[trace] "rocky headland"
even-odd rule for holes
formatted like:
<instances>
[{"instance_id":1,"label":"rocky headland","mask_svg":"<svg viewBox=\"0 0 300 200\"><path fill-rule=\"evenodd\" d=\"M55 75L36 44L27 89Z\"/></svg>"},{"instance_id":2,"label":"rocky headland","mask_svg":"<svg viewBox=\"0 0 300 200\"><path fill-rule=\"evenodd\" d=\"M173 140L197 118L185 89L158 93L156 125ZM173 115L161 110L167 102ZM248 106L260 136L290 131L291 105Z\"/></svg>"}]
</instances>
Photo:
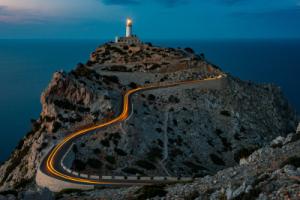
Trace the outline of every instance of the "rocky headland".
<instances>
[{"instance_id":1,"label":"rocky headland","mask_svg":"<svg viewBox=\"0 0 300 200\"><path fill-rule=\"evenodd\" d=\"M97 48L85 64L80 64L70 72L56 72L41 97L42 109L39 119L32 122L32 129L17 146L10 158L0 168L0 199L144 199L150 198L161 199L283 199L287 197L291 199L299 198L300 157L299 132L296 132L298 118L278 87L271 84L259 84L243 81L230 75L218 85L210 85L205 88L194 85L145 91L132 96L132 112L129 119L103 130L96 131L77 140L73 150L76 155L71 168L84 173L93 173L109 175L188 176L195 178L194 182L183 184L98 189L93 191L65 191L55 194L35 184L35 176L42 159L52 147L71 132L82 127L114 118L120 113L124 91L146 84L171 83L187 80L198 80L225 74L221 69L205 60L204 56L195 54L191 48L179 49L155 47L150 43L130 45L119 43L107 43Z\"/></svg>"}]
</instances>

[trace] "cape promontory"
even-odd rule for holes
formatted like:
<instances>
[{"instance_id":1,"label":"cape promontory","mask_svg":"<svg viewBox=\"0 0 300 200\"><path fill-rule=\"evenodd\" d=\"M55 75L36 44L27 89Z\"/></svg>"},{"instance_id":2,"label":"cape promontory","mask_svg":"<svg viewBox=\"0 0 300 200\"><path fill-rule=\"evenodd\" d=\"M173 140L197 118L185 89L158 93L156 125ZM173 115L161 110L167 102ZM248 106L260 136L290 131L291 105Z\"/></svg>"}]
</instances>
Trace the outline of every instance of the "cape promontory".
<instances>
[{"instance_id":1,"label":"cape promontory","mask_svg":"<svg viewBox=\"0 0 300 200\"><path fill-rule=\"evenodd\" d=\"M75 69L69 72L60 71L55 73L48 86L41 95L42 110L39 118L32 122L32 130L25 135L9 158L0 168L0 199L148 199L248 199L269 199L279 197L285 198L286 193L293 199L299 198L300 157L300 137L296 130L298 123L296 114L288 103L279 87L271 84L259 84L241 80L226 73L206 60L203 54L199 55L190 48L169 48L157 47L149 43L135 42L129 43L120 41L107 43L96 48L86 63L77 65ZM143 186L132 184L128 187L97 187L91 191L64 190L59 193L50 191L51 187L42 187L36 176L44 159L55 146L68 137L71 133L111 121L118 117L122 112L126 91L141 89L129 97L128 115L104 128L94 129L87 134L73 139L71 151L74 156L69 160L70 170L89 175L120 177L177 177L191 177L191 182L168 183ZM63 156L67 155L67 148Z\"/></svg>"}]
</instances>

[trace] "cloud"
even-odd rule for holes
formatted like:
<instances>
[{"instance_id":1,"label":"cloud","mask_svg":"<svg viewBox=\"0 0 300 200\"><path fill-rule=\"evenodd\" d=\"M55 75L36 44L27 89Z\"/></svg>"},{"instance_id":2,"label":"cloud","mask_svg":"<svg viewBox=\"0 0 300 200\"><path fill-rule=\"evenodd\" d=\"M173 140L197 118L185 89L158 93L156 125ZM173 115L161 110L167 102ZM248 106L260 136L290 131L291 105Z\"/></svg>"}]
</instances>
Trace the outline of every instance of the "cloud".
<instances>
[{"instance_id":1,"label":"cloud","mask_svg":"<svg viewBox=\"0 0 300 200\"><path fill-rule=\"evenodd\" d=\"M274 10L264 11L257 11L245 12L247 11L241 12L236 12L232 14L236 17L253 18L269 19L271 20L282 19L286 19L293 20L291 19L300 20L300 7L290 7L288 8L278 9Z\"/></svg>"},{"instance_id":2,"label":"cloud","mask_svg":"<svg viewBox=\"0 0 300 200\"><path fill-rule=\"evenodd\" d=\"M133 5L140 4L140 1L136 0L102 0L102 2L106 5Z\"/></svg>"},{"instance_id":3,"label":"cloud","mask_svg":"<svg viewBox=\"0 0 300 200\"><path fill-rule=\"evenodd\" d=\"M106 5L119 5L124 6L135 5L139 5L147 1L145 0L100 0ZM188 3L191 0L155 0L155 2L164 6L169 7L173 7L182 4Z\"/></svg>"}]
</instances>

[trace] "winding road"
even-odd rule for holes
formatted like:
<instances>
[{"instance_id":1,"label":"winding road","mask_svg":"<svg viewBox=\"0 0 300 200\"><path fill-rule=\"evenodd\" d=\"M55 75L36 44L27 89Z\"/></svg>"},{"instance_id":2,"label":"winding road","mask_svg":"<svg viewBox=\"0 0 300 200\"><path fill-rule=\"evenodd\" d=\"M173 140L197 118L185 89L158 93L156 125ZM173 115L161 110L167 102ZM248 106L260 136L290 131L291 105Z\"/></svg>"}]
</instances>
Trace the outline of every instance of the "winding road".
<instances>
[{"instance_id":1,"label":"winding road","mask_svg":"<svg viewBox=\"0 0 300 200\"><path fill-rule=\"evenodd\" d=\"M123 109L120 115L110 121L91 126L92 127L84 128L82 129L70 134L59 142L56 146L51 149L42 161L39 170L48 176L62 181L81 184L92 185L139 185L152 184L158 182L163 182L156 180L111 180L96 180L89 178L83 178L72 174L63 169L60 163L66 153L76 139L94 131L100 129L116 124L128 119L131 108L131 97L133 94L147 90L152 90L162 88L168 88L191 84L205 84L205 82L211 82L223 79L227 75L220 75L213 78L209 78L201 80L193 80L183 81L161 85L160 84L152 85L147 85L143 86L133 89L129 90L124 94L123 99ZM164 182L168 182L166 179Z\"/></svg>"}]
</instances>

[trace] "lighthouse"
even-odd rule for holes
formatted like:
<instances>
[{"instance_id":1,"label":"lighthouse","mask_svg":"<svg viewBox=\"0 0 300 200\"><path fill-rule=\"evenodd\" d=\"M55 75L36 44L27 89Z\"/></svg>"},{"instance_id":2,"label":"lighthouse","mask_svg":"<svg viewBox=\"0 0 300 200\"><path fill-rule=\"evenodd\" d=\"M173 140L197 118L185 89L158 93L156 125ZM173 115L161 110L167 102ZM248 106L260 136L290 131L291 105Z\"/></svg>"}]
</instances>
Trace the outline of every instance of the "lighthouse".
<instances>
[{"instance_id":1,"label":"lighthouse","mask_svg":"<svg viewBox=\"0 0 300 200\"><path fill-rule=\"evenodd\" d=\"M126 24L126 37L131 37L132 35L132 19L128 18L127 17Z\"/></svg>"},{"instance_id":2,"label":"lighthouse","mask_svg":"<svg viewBox=\"0 0 300 200\"><path fill-rule=\"evenodd\" d=\"M115 43L121 43L131 45L138 44L142 44L142 43L136 35L134 35L132 30L133 22L131 18L127 18L126 21L126 33L124 37L118 37L118 35L115 39Z\"/></svg>"}]
</instances>

